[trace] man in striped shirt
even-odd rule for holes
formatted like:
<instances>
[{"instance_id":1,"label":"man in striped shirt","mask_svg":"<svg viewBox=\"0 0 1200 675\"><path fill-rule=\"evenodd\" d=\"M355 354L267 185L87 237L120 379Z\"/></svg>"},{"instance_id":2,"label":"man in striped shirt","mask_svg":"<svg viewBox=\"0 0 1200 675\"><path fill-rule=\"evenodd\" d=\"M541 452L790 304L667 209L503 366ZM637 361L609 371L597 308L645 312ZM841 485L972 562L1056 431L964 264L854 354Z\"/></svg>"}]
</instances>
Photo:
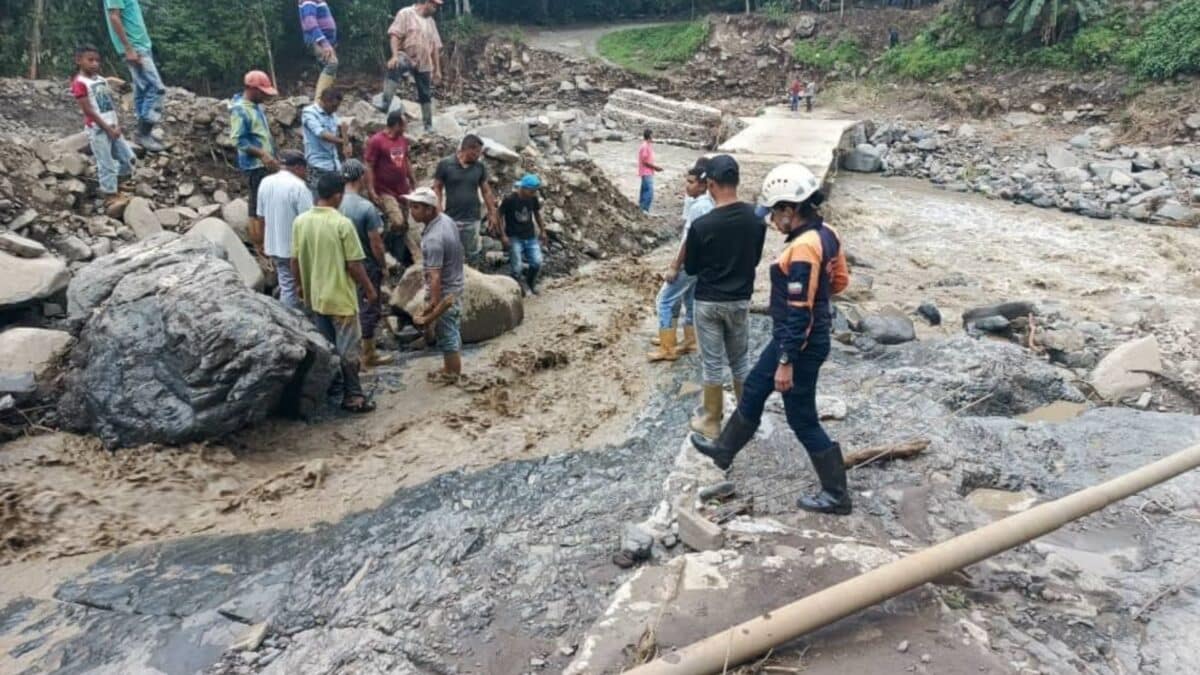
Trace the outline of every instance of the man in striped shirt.
<instances>
[{"instance_id":1,"label":"man in striped shirt","mask_svg":"<svg viewBox=\"0 0 1200 675\"><path fill-rule=\"evenodd\" d=\"M336 52L337 40L337 27L332 13L325 0L298 0L298 4L301 26L306 46L313 51L322 70L317 82L314 99L319 100L323 91L335 84L338 68L338 61Z\"/></svg>"}]
</instances>

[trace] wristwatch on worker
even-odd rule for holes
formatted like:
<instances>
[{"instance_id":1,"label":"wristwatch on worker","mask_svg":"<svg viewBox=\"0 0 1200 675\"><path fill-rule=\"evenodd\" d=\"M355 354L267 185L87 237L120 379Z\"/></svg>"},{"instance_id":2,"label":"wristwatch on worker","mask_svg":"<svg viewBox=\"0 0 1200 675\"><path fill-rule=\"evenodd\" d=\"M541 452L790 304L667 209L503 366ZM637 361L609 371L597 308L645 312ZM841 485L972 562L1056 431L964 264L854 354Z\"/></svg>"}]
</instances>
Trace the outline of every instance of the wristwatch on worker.
<instances>
[{"instance_id":1,"label":"wristwatch on worker","mask_svg":"<svg viewBox=\"0 0 1200 675\"><path fill-rule=\"evenodd\" d=\"M785 352L781 352L780 356L778 360L779 365L785 366L787 365L791 365L791 360L789 355Z\"/></svg>"}]
</instances>

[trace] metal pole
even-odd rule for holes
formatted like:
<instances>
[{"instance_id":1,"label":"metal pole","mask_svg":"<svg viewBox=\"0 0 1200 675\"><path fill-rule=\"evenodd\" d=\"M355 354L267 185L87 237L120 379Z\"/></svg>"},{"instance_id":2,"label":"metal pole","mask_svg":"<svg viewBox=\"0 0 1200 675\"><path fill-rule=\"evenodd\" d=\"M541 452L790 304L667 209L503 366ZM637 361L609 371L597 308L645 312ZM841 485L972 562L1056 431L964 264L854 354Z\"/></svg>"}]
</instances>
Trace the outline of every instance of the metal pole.
<instances>
[{"instance_id":1,"label":"metal pole","mask_svg":"<svg viewBox=\"0 0 1200 675\"><path fill-rule=\"evenodd\" d=\"M914 588L948 573L971 565L1053 531L1068 523L1200 466L1200 448L1199 444L1117 478L1009 517L860 575L678 650L664 654L651 663L626 671L631 675L705 675L721 672L726 665L740 664L773 648Z\"/></svg>"}]
</instances>

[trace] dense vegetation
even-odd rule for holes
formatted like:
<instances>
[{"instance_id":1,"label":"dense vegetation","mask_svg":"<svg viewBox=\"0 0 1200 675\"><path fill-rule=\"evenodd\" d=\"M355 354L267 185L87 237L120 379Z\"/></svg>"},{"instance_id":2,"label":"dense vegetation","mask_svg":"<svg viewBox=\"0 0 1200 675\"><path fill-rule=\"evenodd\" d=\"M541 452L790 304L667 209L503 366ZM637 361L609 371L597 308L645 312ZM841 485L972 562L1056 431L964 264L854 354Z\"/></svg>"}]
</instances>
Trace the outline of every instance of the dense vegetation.
<instances>
[{"instance_id":1,"label":"dense vegetation","mask_svg":"<svg viewBox=\"0 0 1200 675\"><path fill-rule=\"evenodd\" d=\"M910 42L885 53L882 59L883 72L913 79L936 79L960 71L968 64L996 67L1044 67L1072 70L1120 68L1140 78L1162 80L1181 75L1200 73L1200 0L1181 0L1163 6L1147 17L1135 17L1122 10L1111 9L1084 22L1082 15L1074 15L1069 32L1060 23L1054 24L1055 40L1046 45L1047 29L1034 29L1026 34L1024 22L1012 22L1012 9L1006 27L993 29L978 29L966 2L956 11L947 11Z\"/></svg>"},{"instance_id":2,"label":"dense vegetation","mask_svg":"<svg viewBox=\"0 0 1200 675\"><path fill-rule=\"evenodd\" d=\"M598 49L603 57L628 69L638 72L647 72L685 63L706 43L709 35L709 22L699 21L617 31L605 35L599 40Z\"/></svg>"}]
</instances>

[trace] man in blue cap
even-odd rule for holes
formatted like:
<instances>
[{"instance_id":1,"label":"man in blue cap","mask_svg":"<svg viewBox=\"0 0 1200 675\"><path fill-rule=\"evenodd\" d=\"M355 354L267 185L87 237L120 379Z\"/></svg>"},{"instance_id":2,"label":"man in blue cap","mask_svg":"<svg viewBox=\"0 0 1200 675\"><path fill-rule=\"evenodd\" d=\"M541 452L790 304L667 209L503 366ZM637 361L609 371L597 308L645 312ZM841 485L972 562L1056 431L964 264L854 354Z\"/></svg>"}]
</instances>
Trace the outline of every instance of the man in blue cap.
<instances>
[{"instance_id":1,"label":"man in blue cap","mask_svg":"<svg viewBox=\"0 0 1200 675\"><path fill-rule=\"evenodd\" d=\"M538 294L536 285L543 261L542 244L547 243L546 231L542 217L540 200L537 191L543 186L537 175L527 174L515 186L516 190L503 200L499 209L503 222L501 237L502 243L510 251L510 266L512 275L520 284L523 280L531 293ZM529 265L522 275L524 262Z\"/></svg>"}]
</instances>

